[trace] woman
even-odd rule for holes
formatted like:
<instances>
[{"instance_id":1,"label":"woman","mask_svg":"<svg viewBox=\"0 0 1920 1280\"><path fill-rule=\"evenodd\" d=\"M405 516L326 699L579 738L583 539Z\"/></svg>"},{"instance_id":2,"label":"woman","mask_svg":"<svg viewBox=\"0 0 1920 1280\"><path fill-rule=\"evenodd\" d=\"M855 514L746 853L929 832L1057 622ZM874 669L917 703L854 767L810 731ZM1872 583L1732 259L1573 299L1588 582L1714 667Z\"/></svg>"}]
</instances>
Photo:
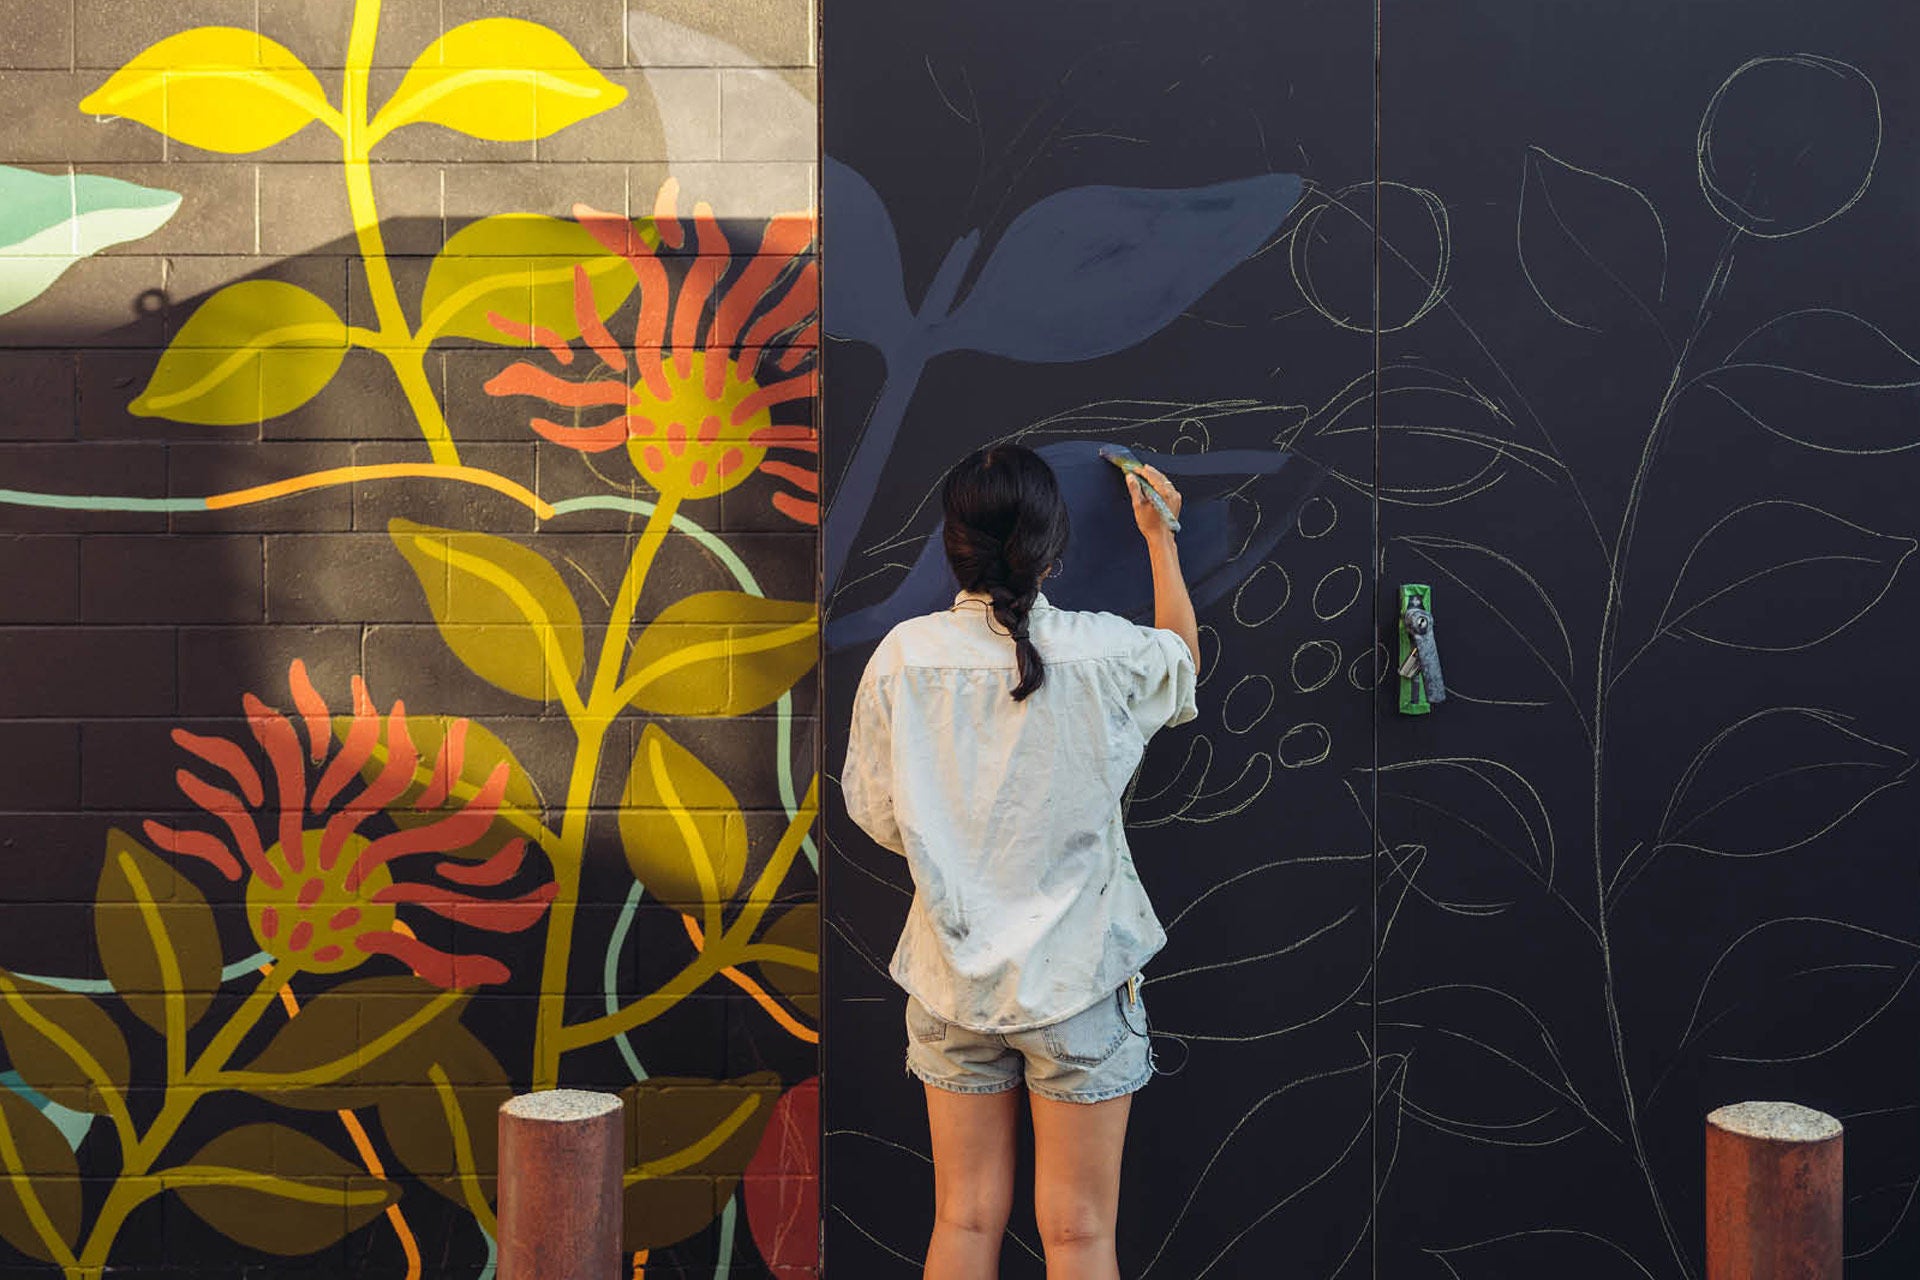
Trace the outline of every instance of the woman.
<instances>
[{"instance_id":1,"label":"woman","mask_svg":"<svg viewBox=\"0 0 1920 1280\"><path fill-rule=\"evenodd\" d=\"M1167 940L1130 861L1119 804L1149 736L1196 715L1197 627L1172 533L1141 487L1151 482L1177 518L1181 495L1152 467L1128 478L1135 519L1145 540L1155 588L1155 628L1141 627L1111 614L1054 610L1039 591L1067 545L1068 516L1051 469L1029 448L1004 444L979 451L956 466L943 485L946 554L963 589L950 611L903 622L878 645L857 692L842 788L851 817L879 843L907 857L916 890L890 971L907 993L907 1069L925 1084L935 1175L935 1225L926 1260L927 1280L991 1280L1011 1207L1018 1087L1030 1094L1035 1142L1035 1208L1050 1280L1114 1280L1120 1160L1131 1097L1153 1072L1139 971Z\"/></svg>"}]
</instances>

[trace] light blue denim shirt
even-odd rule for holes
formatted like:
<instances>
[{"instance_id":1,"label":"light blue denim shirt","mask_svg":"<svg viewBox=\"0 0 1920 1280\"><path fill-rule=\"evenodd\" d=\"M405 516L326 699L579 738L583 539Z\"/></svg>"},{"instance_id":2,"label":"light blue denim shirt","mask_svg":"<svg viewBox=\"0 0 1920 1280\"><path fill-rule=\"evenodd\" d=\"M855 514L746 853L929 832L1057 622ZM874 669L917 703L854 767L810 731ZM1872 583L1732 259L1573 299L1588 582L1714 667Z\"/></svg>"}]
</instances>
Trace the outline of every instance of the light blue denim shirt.
<instances>
[{"instance_id":1,"label":"light blue denim shirt","mask_svg":"<svg viewBox=\"0 0 1920 1280\"><path fill-rule=\"evenodd\" d=\"M952 610L902 622L877 646L857 690L841 786L850 816L879 843L907 858L916 890L889 970L895 981L943 1020L978 1030L1008 1033L1061 1021L1113 992L1162 948L1167 938L1134 868L1123 829L1120 800L1153 733L1194 718L1195 664L1183 640L1168 630L1143 627L1111 614L1057 610L1040 597L1030 618L1030 635L1046 663L1046 683L1023 703L1009 696L1018 679L1014 644L991 616L986 597L961 594Z\"/></svg>"}]
</instances>

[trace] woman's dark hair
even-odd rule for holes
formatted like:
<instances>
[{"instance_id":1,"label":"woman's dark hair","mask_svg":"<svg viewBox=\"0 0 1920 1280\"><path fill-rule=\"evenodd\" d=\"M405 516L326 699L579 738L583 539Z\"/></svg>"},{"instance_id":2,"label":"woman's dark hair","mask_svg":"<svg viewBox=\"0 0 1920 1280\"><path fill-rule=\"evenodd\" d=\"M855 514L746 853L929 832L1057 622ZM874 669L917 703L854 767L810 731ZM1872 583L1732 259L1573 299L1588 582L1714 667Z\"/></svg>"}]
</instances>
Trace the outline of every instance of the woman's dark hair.
<instances>
[{"instance_id":1,"label":"woman's dark hair","mask_svg":"<svg viewBox=\"0 0 1920 1280\"><path fill-rule=\"evenodd\" d=\"M1015 443L986 447L963 460L949 472L942 489L945 552L962 590L990 595L993 615L1015 642L1019 680L1011 696L1022 701L1045 683L1044 663L1029 636L1029 615L1039 591L1041 578L1063 553L1069 537L1069 516L1052 469L1035 451Z\"/></svg>"}]
</instances>

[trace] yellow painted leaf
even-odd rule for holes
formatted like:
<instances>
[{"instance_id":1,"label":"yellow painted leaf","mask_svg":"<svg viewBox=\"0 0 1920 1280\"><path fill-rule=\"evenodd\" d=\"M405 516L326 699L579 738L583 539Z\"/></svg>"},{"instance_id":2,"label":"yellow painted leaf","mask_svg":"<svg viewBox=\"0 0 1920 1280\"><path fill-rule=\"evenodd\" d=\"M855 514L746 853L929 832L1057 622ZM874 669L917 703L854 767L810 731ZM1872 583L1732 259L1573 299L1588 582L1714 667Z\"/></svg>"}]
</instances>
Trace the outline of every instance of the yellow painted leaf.
<instances>
[{"instance_id":1,"label":"yellow painted leaf","mask_svg":"<svg viewBox=\"0 0 1920 1280\"><path fill-rule=\"evenodd\" d=\"M382 1212L396 1198L397 1188L356 1165L312 1137L280 1124L247 1124L219 1133L185 1164L161 1171L162 1184L175 1192L190 1211L224 1235L249 1248L281 1256L300 1257L326 1249Z\"/></svg>"},{"instance_id":2,"label":"yellow painted leaf","mask_svg":"<svg viewBox=\"0 0 1920 1280\"><path fill-rule=\"evenodd\" d=\"M429 607L450 649L473 671L496 686L529 700L544 701L562 684L577 689L585 654L579 608L556 570L539 554L498 536L441 529L395 517L388 526L394 542L420 579Z\"/></svg>"},{"instance_id":3,"label":"yellow painted leaf","mask_svg":"<svg viewBox=\"0 0 1920 1280\"><path fill-rule=\"evenodd\" d=\"M84 113L131 118L181 143L206 150L234 154L257 151L275 145L318 119L337 129L339 119L316 76L288 49L274 40L242 28L210 26L184 31L158 42L136 56L79 104Z\"/></svg>"},{"instance_id":4,"label":"yellow painted leaf","mask_svg":"<svg viewBox=\"0 0 1920 1280\"><path fill-rule=\"evenodd\" d=\"M250 280L228 285L205 301L175 335L145 388L128 408L135 415L205 425L249 425L290 412L307 402L327 385L341 365L347 349L347 327L328 303L299 286L275 280Z\"/></svg>"},{"instance_id":5,"label":"yellow painted leaf","mask_svg":"<svg viewBox=\"0 0 1920 1280\"><path fill-rule=\"evenodd\" d=\"M167 993L176 992L183 1005L184 1030L192 1027L205 1015L220 984L223 955L213 914L201 891L127 833L116 829L109 831L94 913L97 941L106 975L130 1012L155 1031L167 1034Z\"/></svg>"},{"instance_id":6,"label":"yellow painted leaf","mask_svg":"<svg viewBox=\"0 0 1920 1280\"><path fill-rule=\"evenodd\" d=\"M79 1236L82 1214L81 1188L77 1158L59 1129L40 1111L11 1089L0 1088L0 1113L36 1199L57 1234L71 1247ZM30 1216L20 1192L11 1178L0 1179L0 1235L15 1248L45 1263L56 1260Z\"/></svg>"},{"instance_id":7,"label":"yellow painted leaf","mask_svg":"<svg viewBox=\"0 0 1920 1280\"><path fill-rule=\"evenodd\" d=\"M445 993L424 980L410 975L384 975L345 981L307 1000L298 1015L283 1023L257 1056L244 1066L251 1076L294 1077L294 1082L270 1091L274 1103L302 1110L328 1111L370 1105L393 1083L426 1079L420 1057L441 1042L442 1035L462 1036L457 1017L465 999L452 1001L438 1014L428 1018L427 1011ZM310 1086L299 1085L297 1078L327 1065L355 1050L390 1036L411 1021L424 1017L415 1030L330 1083Z\"/></svg>"},{"instance_id":8,"label":"yellow painted leaf","mask_svg":"<svg viewBox=\"0 0 1920 1280\"><path fill-rule=\"evenodd\" d=\"M578 223L540 214L498 214L475 221L453 234L431 264L422 297L421 339L459 337L507 346L536 346L532 331L537 326L568 342L581 335L576 308L575 267L586 270L595 309L602 321L611 316L632 293L638 280L626 260L611 254Z\"/></svg>"},{"instance_id":9,"label":"yellow painted leaf","mask_svg":"<svg viewBox=\"0 0 1920 1280\"><path fill-rule=\"evenodd\" d=\"M627 1250L667 1248L706 1228L732 1192L758 1147L784 1086L774 1072L759 1072L727 1080L655 1077L623 1091L628 1132L624 1244Z\"/></svg>"},{"instance_id":10,"label":"yellow painted leaf","mask_svg":"<svg viewBox=\"0 0 1920 1280\"><path fill-rule=\"evenodd\" d=\"M644 730L623 791L619 823L626 858L635 877L658 900L696 910L709 901L725 902L733 896L744 873L747 854L746 830L739 806L728 786L701 761L654 724Z\"/></svg>"},{"instance_id":11,"label":"yellow painted leaf","mask_svg":"<svg viewBox=\"0 0 1920 1280\"><path fill-rule=\"evenodd\" d=\"M547 136L621 103L627 92L590 66L564 37L543 25L515 18L496 17L467 22L440 36L420 55L372 124L375 139L411 123L432 123L489 141L527 141Z\"/></svg>"},{"instance_id":12,"label":"yellow painted leaf","mask_svg":"<svg viewBox=\"0 0 1920 1280\"><path fill-rule=\"evenodd\" d=\"M414 781L387 808L388 815L401 827L427 826L458 810L477 793L500 763L508 766L501 814L485 837L459 849L446 851L448 856L468 860L485 860L514 837L540 838L534 825L544 819L544 798L536 783L503 741L477 721L468 718L460 771L441 807L420 811L414 804L429 785L438 754L451 725L459 716L408 714L408 734L420 757ZM382 774L389 756L386 744L376 744L360 772L369 784ZM336 716L333 723L335 735L344 743L354 722L350 716Z\"/></svg>"},{"instance_id":13,"label":"yellow painted leaf","mask_svg":"<svg viewBox=\"0 0 1920 1280\"><path fill-rule=\"evenodd\" d=\"M819 948L820 920L818 904L809 902L796 905L784 913L763 931L759 941L768 944L791 947L817 956ZM764 977L805 1016L816 1023L819 1018L819 981L817 971L791 966L761 962L759 968Z\"/></svg>"},{"instance_id":14,"label":"yellow painted leaf","mask_svg":"<svg viewBox=\"0 0 1920 1280\"><path fill-rule=\"evenodd\" d=\"M106 1110L99 1084L124 1090L130 1076L130 1060L125 1038L108 1014L86 995L63 993L10 975L0 974L0 1042L4 1042L7 1060L27 1084L56 1103L78 1111L98 1113Z\"/></svg>"},{"instance_id":15,"label":"yellow painted leaf","mask_svg":"<svg viewBox=\"0 0 1920 1280\"><path fill-rule=\"evenodd\" d=\"M403 1165L431 1189L464 1210L472 1209L462 1174L477 1178L479 1194L491 1204L496 1198L498 1110L515 1092L506 1072L485 1045L454 1019L441 1019L425 1034L397 1051L389 1074L397 1083L381 1093L377 1114L388 1142Z\"/></svg>"},{"instance_id":16,"label":"yellow painted leaf","mask_svg":"<svg viewBox=\"0 0 1920 1280\"><path fill-rule=\"evenodd\" d=\"M812 602L771 600L735 592L715 591L691 595L670 605L642 633L632 649L626 677L635 707L661 715L733 716L752 712L773 703L811 669L817 659L817 615Z\"/></svg>"}]
</instances>

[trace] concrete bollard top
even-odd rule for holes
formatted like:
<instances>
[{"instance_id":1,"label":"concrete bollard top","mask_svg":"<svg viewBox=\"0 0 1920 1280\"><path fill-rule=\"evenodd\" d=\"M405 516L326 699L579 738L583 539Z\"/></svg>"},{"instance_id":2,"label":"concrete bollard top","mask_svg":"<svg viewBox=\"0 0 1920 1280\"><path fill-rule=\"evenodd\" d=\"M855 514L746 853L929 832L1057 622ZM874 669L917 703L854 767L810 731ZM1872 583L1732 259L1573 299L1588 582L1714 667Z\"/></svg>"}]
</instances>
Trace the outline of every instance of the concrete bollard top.
<instances>
[{"instance_id":1,"label":"concrete bollard top","mask_svg":"<svg viewBox=\"0 0 1920 1280\"><path fill-rule=\"evenodd\" d=\"M1790 1143L1808 1143L1829 1141L1841 1135L1843 1127L1837 1119L1822 1112L1791 1102L1749 1101L1719 1108L1708 1115L1708 1125L1730 1133L1759 1140Z\"/></svg>"},{"instance_id":2,"label":"concrete bollard top","mask_svg":"<svg viewBox=\"0 0 1920 1280\"><path fill-rule=\"evenodd\" d=\"M555 1089L538 1091L514 1097L500 1107L501 1114L520 1120L541 1123L564 1123L595 1119L620 1110L623 1104L619 1095L573 1089Z\"/></svg>"}]
</instances>

